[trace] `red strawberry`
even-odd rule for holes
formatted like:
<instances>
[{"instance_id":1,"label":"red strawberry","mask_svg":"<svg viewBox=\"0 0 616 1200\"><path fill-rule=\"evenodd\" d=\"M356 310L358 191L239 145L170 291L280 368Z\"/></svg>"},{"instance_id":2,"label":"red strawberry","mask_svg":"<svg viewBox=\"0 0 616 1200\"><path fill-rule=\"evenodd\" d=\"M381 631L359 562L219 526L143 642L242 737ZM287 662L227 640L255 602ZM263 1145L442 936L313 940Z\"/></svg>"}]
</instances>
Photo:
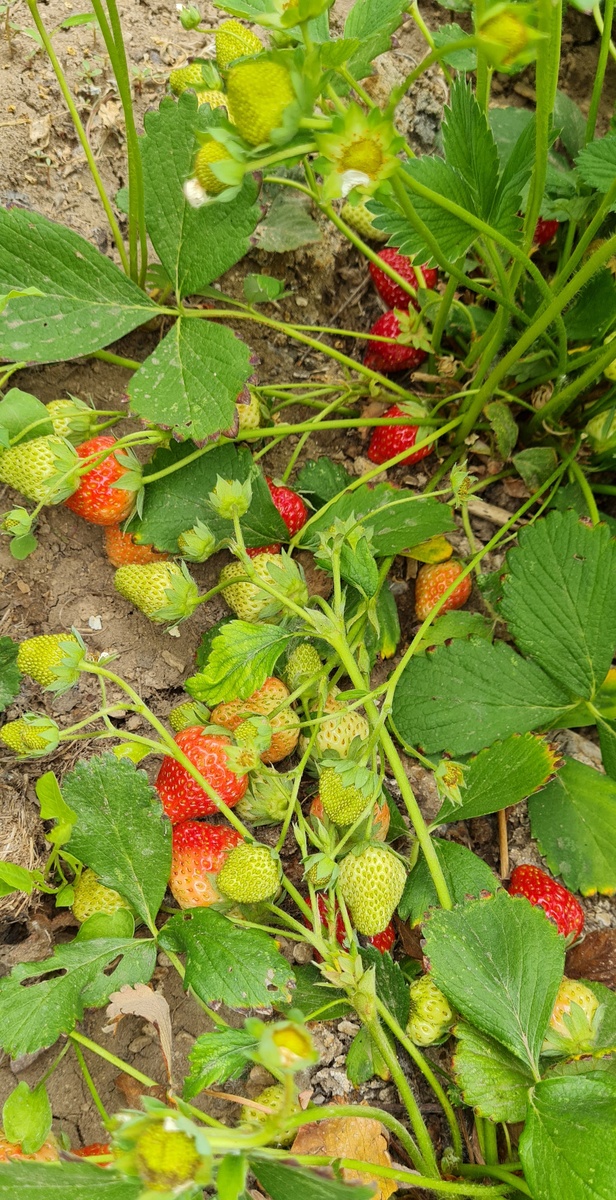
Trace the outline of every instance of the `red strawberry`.
<instances>
[{"instance_id":1,"label":"red strawberry","mask_svg":"<svg viewBox=\"0 0 616 1200\"><path fill-rule=\"evenodd\" d=\"M534 241L537 246L541 246L550 242L557 232L559 225L559 221L539 218L535 230Z\"/></svg>"},{"instance_id":2,"label":"red strawberry","mask_svg":"<svg viewBox=\"0 0 616 1200\"><path fill-rule=\"evenodd\" d=\"M380 933L370 936L366 938L367 943L381 952L379 953L391 952L396 939L396 934L394 926L391 921L388 926Z\"/></svg>"},{"instance_id":3,"label":"red strawberry","mask_svg":"<svg viewBox=\"0 0 616 1200\"><path fill-rule=\"evenodd\" d=\"M396 345L387 342L371 341L364 355L364 365L373 370L386 373L416 369L427 357L427 352L413 345L400 342ZM400 338L403 331L399 312L390 311L381 315L371 328L370 334L385 338Z\"/></svg>"},{"instance_id":4,"label":"red strawberry","mask_svg":"<svg viewBox=\"0 0 616 1200\"><path fill-rule=\"evenodd\" d=\"M271 544L267 546L247 548L247 553L250 558L253 558L259 555L267 553L270 554L279 554L281 550L281 543Z\"/></svg>"},{"instance_id":5,"label":"red strawberry","mask_svg":"<svg viewBox=\"0 0 616 1200\"><path fill-rule=\"evenodd\" d=\"M420 427L410 423L405 426L381 426L374 428L368 450L368 457L374 464L380 464L392 458L408 447L409 449L415 444ZM402 460L402 464L411 465L430 455L433 451L433 446L427 446L415 453L411 453ZM406 414L399 406L394 404L384 413L384 417L402 417Z\"/></svg>"},{"instance_id":6,"label":"red strawberry","mask_svg":"<svg viewBox=\"0 0 616 1200\"><path fill-rule=\"evenodd\" d=\"M111 1154L111 1148L110 1144L96 1143L92 1143L82 1148L70 1151L74 1156L86 1158L103 1156ZM102 1168L110 1167L112 1163L97 1163L96 1165Z\"/></svg>"},{"instance_id":7,"label":"red strawberry","mask_svg":"<svg viewBox=\"0 0 616 1200\"><path fill-rule=\"evenodd\" d=\"M373 946L382 953L392 950L396 936L392 922L380 933L366 938L367 944ZM343 947L348 948L343 917L336 902L335 915L335 934L338 944ZM328 907L327 901L323 892L317 892L317 903L319 915L322 925L327 927L328 921L327 911ZM321 957L316 951L313 956L316 962L322 961ZM310 924L306 918L305 925Z\"/></svg>"},{"instance_id":8,"label":"red strawberry","mask_svg":"<svg viewBox=\"0 0 616 1200\"><path fill-rule=\"evenodd\" d=\"M134 541L134 536L130 533L122 531L119 525L111 525L105 528L104 537L104 542L106 554L112 564L116 567L135 564L143 565L155 562L166 561L169 556L164 552L159 551L149 544L140 545Z\"/></svg>"},{"instance_id":9,"label":"red strawberry","mask_svg":"<svg viewBox=\"0 0 616 1200\"><path fill-rule=\"evenodd\" d=\"M136 498L136 491L117 488L112 485L125 476L133 475L133 471L119 461L113 452L81 476L78 488L64 503L75 513L91 523L106 526L115 525L127 518L133 510ZM116 440L111 436L97 436L77 446L77 454L82 459L113 447Z\"/></svg>"},{"instance_id":10,"label":"red strawberry","mask_svg":"<svg viewBox=\"0 0 616 1200\"><path fill-rule=\"evenodd\" d=\"M274 503L288 529L290 536L294 536L304 525L308 517L308 510L302 498L291 489L283 485L279 486L274 484L271 478L266 476L266 480Z\"/></svg>"},{"instance_id":11,"label":"red strawberry","mask_svg":"<svg viewBox=\"0 0 616 1200\"><path fill-rule=\"evenodd\" d=\"M532 904L543 908L548 916L556 925L560 934L569 939L576 939L581 935L584 925L584 912L578 901L566 888L536 866L525 864L516 867L512 872L508 892L513 896L523 896Z\"/></svg>"},{"instance_id":12,"label":"red strawberry","mask_svg":"<svg viewBox=\"0 0 616 1200\"><path fill-rule=\"evenodd\" d=\"M245 794L248 784L247 777L236 774L228 767L226 749L231 743L231 739L224 736L205 734L203 726L191 726L179 732L174 739L179 747L210 784L228 807L233 807ZM165 756L155 784L167 815L174 824L189 817L207 816L218 812L216 805L182 765L170 756Z\"/></svg>"},{"instance_id":13,"label":"red strawberry","mask_svg":"<svg viewBox=\"0 0 616 1200\"><path fill-rule=\"evenodd\" d=\"M239 832L227 825L217 825L194 820L184 820L174 826L173 833L171 870L169 884L172 893L181 908L202 907L218 902L222 898L216 887L216 878L231 851L243 840Z\"/></svg>"},{"instance_id":14,"label":"red strawberry","mask_svg":"<svg viewBox=\"0 0 616 1200\"><path fill-rule=\"evenodd\" d=\"M368 267L378 293L390 309L399 308L408 308L410 303L418 310L420 305L400 285L395 282L383 271L371 262ZM413 287L417 289L420 285L410 258L401 254L394 248L386 248L378 253L378 257L389 265ZM437 270L423 265L421 268L426 288L431 289L435 287L437 279Z\"/></svg>"},{"instance_id":15,"label":"red strawberry","mask_svg":"<svg viewBox=\"0 0 616 1200\"><path fill-rule=\"evenodd\" d=\"M463 570L462 564L453 558L445 562L424 565L419 570L415 584L415 612L418 620L424 621L433 607L450 585ZM450 610L460 608L468 599L472 590L472 580L468 574L454 590L439 610L439 616Z\"/></svg>"}]
</instances>

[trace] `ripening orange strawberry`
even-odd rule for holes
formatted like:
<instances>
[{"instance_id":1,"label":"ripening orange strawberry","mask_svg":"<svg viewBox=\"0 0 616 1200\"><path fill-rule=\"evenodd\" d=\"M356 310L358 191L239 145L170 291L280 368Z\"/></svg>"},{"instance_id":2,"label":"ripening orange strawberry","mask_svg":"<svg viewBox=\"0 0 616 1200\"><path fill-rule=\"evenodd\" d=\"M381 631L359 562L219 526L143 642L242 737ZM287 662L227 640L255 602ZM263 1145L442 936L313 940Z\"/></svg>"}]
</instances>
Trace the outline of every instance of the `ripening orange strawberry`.
<instances>
[{"instance_id":1,"label":"ripening orange strawberry","mask_svg":"<svg viewBox=\"0 0 616 1200\"><path fill-rule=\"evenodd\" d=\"M445 562L424 565L419 570L415 584L415 613L418 620L423 622L446 590L464 570L463 565L457 560L451 559ZM467 602L472 590L471 576L467 575L453 591L440 608L439 615L461 607Z\"/></svg>"}]
</instances>

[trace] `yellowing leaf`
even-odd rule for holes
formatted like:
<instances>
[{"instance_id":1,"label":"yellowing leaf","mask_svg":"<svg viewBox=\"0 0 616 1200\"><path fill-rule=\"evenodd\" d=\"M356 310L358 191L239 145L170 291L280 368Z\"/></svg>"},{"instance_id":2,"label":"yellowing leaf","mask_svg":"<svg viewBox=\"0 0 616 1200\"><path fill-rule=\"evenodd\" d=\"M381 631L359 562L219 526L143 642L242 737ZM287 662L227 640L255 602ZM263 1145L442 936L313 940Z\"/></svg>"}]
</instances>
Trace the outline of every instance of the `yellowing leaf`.
<instances>
[{"instance_id":1,"label":"yellowing leaf","mask_svg":"<svg viewBox=\"0 0 616 1200\"><path fill-rule=\"evenodd\" d=\"M388 1167L392 1165L387 1146L387 1139L383 1126L371 1118L348 1117L337 1119L330 1119L304 1126L300 1129L292 1147L292 1152L296 1154L307 1154L359 1160L366 1164L366 1172L342 1168L342 1178L349 1183L371 1183L377 1188L371 1200L387 1200L397 1189L397 1184L393 1180L372 1176L369 1169L370 1164Z\"/></svg>"},{"instance_id":2,"label":"yellowing leaf","mask_svg":"<svg viewBox=\"0 0 616 1200\"><path fill-rule=\"evenodd\" d=\"M450 558L453 552L453 547L443 535L436 535L423 542L409 550L404 552L405 556L416 560L420 562L432 564L444 561Z\"/></svg>"}]
</instances>

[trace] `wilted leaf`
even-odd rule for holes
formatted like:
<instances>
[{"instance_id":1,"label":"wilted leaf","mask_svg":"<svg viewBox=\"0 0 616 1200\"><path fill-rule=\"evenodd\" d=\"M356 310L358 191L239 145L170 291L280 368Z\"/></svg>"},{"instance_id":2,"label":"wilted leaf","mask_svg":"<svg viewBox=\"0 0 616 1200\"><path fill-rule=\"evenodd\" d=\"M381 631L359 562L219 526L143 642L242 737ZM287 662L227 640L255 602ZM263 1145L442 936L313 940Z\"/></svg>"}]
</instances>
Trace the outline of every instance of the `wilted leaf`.
<instances>
[{"instance_id":1,"label":"wilted leaf","mask_svg":"<svg viewBox=\"0 0 616 1200\"><path fill-rule=\"evenodd\" d=\"M169 1005L164 996L147 985L140 983L133 986L126 985L109 996L110 1002L106 1011L106 1016L110 1024L105 1027L105 1032L115 1032L123 1016L130 1015L142 1017L157 1029L169 1079L171 1079L173 1038Z\"/></svg>"},{"instance_id":2,"label":"wilted leaf","mask_svg":"<svg viewBox=\"0 0 616 1200\"><path fill-rule=\"evenodd\" d=\"M566 955L565 974L569 977L587 979L602 983L612 988L616 988L616 928L600 930L594 930L588 933L580 943L571 947Z\"/></svg>"},{"instance_id":3,"label":"wilted leaf","mask_svg":"<svg viewBox=\"0 0 616 1200\"><path fill-rule=\"evenodd\" d=\"M388 1151L385 1131L379 1122L366 1118L349 1117L336 1119L330 1119L303 1126L299 1131L291 1149L294 1154L327 1156L334 1159L349 1158L381 1166L391 1167L391 1159ZM373 1183L376 1187L373 1200L385 1200L397 1190L397 1184L392 1180L371 1176L368 1168L365 1173L343 1168L341 1173L344 1180L349 1183Z\"/></svg>"}]
</instances>

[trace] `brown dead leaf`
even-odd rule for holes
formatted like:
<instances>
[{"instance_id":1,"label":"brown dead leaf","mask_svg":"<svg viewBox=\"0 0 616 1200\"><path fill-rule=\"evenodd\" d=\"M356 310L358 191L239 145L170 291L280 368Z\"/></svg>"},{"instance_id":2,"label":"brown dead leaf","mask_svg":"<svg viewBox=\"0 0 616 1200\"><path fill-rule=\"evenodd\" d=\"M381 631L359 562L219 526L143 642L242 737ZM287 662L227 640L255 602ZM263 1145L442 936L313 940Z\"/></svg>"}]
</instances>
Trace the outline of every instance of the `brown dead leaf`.
<instances>
[{"instance_id":1,"label":"brown dead leaf","mask_svg":"<svg viewBox=\"0 0 616 1200\"><path fill-rule=\"evenodd\" d=\"M348 1117L336 1119L329 1119L303 1126L299 1131L292 1147L292 1153L355 1159L366 1163L368 1169L364 1172L342 1168L342 1175L345 1181L350 1183L375 1184L377 1189L372 1200L386 1200L398 1189L395 1181L370 1175L369 1164L391 1167L391 1160L387 1147L387 1140L384 1128L379 1122L369 1118Z\"/></svg>"},{"instance_id":2,"label":"brown dead leaf","mask_svg":"<svg viewBox=\"0 0 616 1200\"><path fill-rule=\"evenodd\" d=\"M44 148L48 145L50 138L52 123L52 117L51 112L37 118L31 122L29 134L31 145L40 145L40 148Z\"/></svg>"},{"instance_id":3,"label":"brown dead leaf","mask_svg":"<svg viewBox=\"0 0 616 1200\"><path fill-rule=\"evenodd\" d=\"M127 1015L134 1015L143 1018L155 1027L158 1033L169 1080L171 1081L172 1059L172 1030L169 1005L163 995L144 984L138 984L134 986L125 985L118 991L111 994L106 1013L109 1023L104 1028L104 1032L114 1032L120 1020Z\"/></svg>"},{"instance_id":4,"label":"brown dead leaf","mask_svg":"<svg viewBox=\"0 0 616 1200\"><path fill-rule=\"evenodd\" d=\"M142 1096L152 1096L165 1103L167 1096L166 1089L161 1085L151 1088L147 1088L141 1084L131 1076L123 1073L116 1077L115 1082L116 1087L123 1097L127 1107L134 1109L140 1109L141 1105L140 1101Z\"/></svg>"},{"instance_id":5,"label":"brown dead leaf","mask_svg":"<svg viewBox=\"0 0 616 1200\"><path fill-rule=\"evenodd\" d=\"M413 958L422 961L423 959L423 953L421 943L421 932L419 927L411 928L407 923L403 921L396 914L394 921L396 932L401 942L404 953Z\"/></svg>"},{"instance_id":6,"label":"brown dead leaf","mask_svg":"<svg viewBox=\"0 0 616 1200\"><path fill-rule=\"evenodd\" d=\"M576 979L583 978L602 983L616 990L616 928L596 930L587 934L583 941L571 948L567 953L565 971L567 976Z\"/></svg>"}]
</instances>

